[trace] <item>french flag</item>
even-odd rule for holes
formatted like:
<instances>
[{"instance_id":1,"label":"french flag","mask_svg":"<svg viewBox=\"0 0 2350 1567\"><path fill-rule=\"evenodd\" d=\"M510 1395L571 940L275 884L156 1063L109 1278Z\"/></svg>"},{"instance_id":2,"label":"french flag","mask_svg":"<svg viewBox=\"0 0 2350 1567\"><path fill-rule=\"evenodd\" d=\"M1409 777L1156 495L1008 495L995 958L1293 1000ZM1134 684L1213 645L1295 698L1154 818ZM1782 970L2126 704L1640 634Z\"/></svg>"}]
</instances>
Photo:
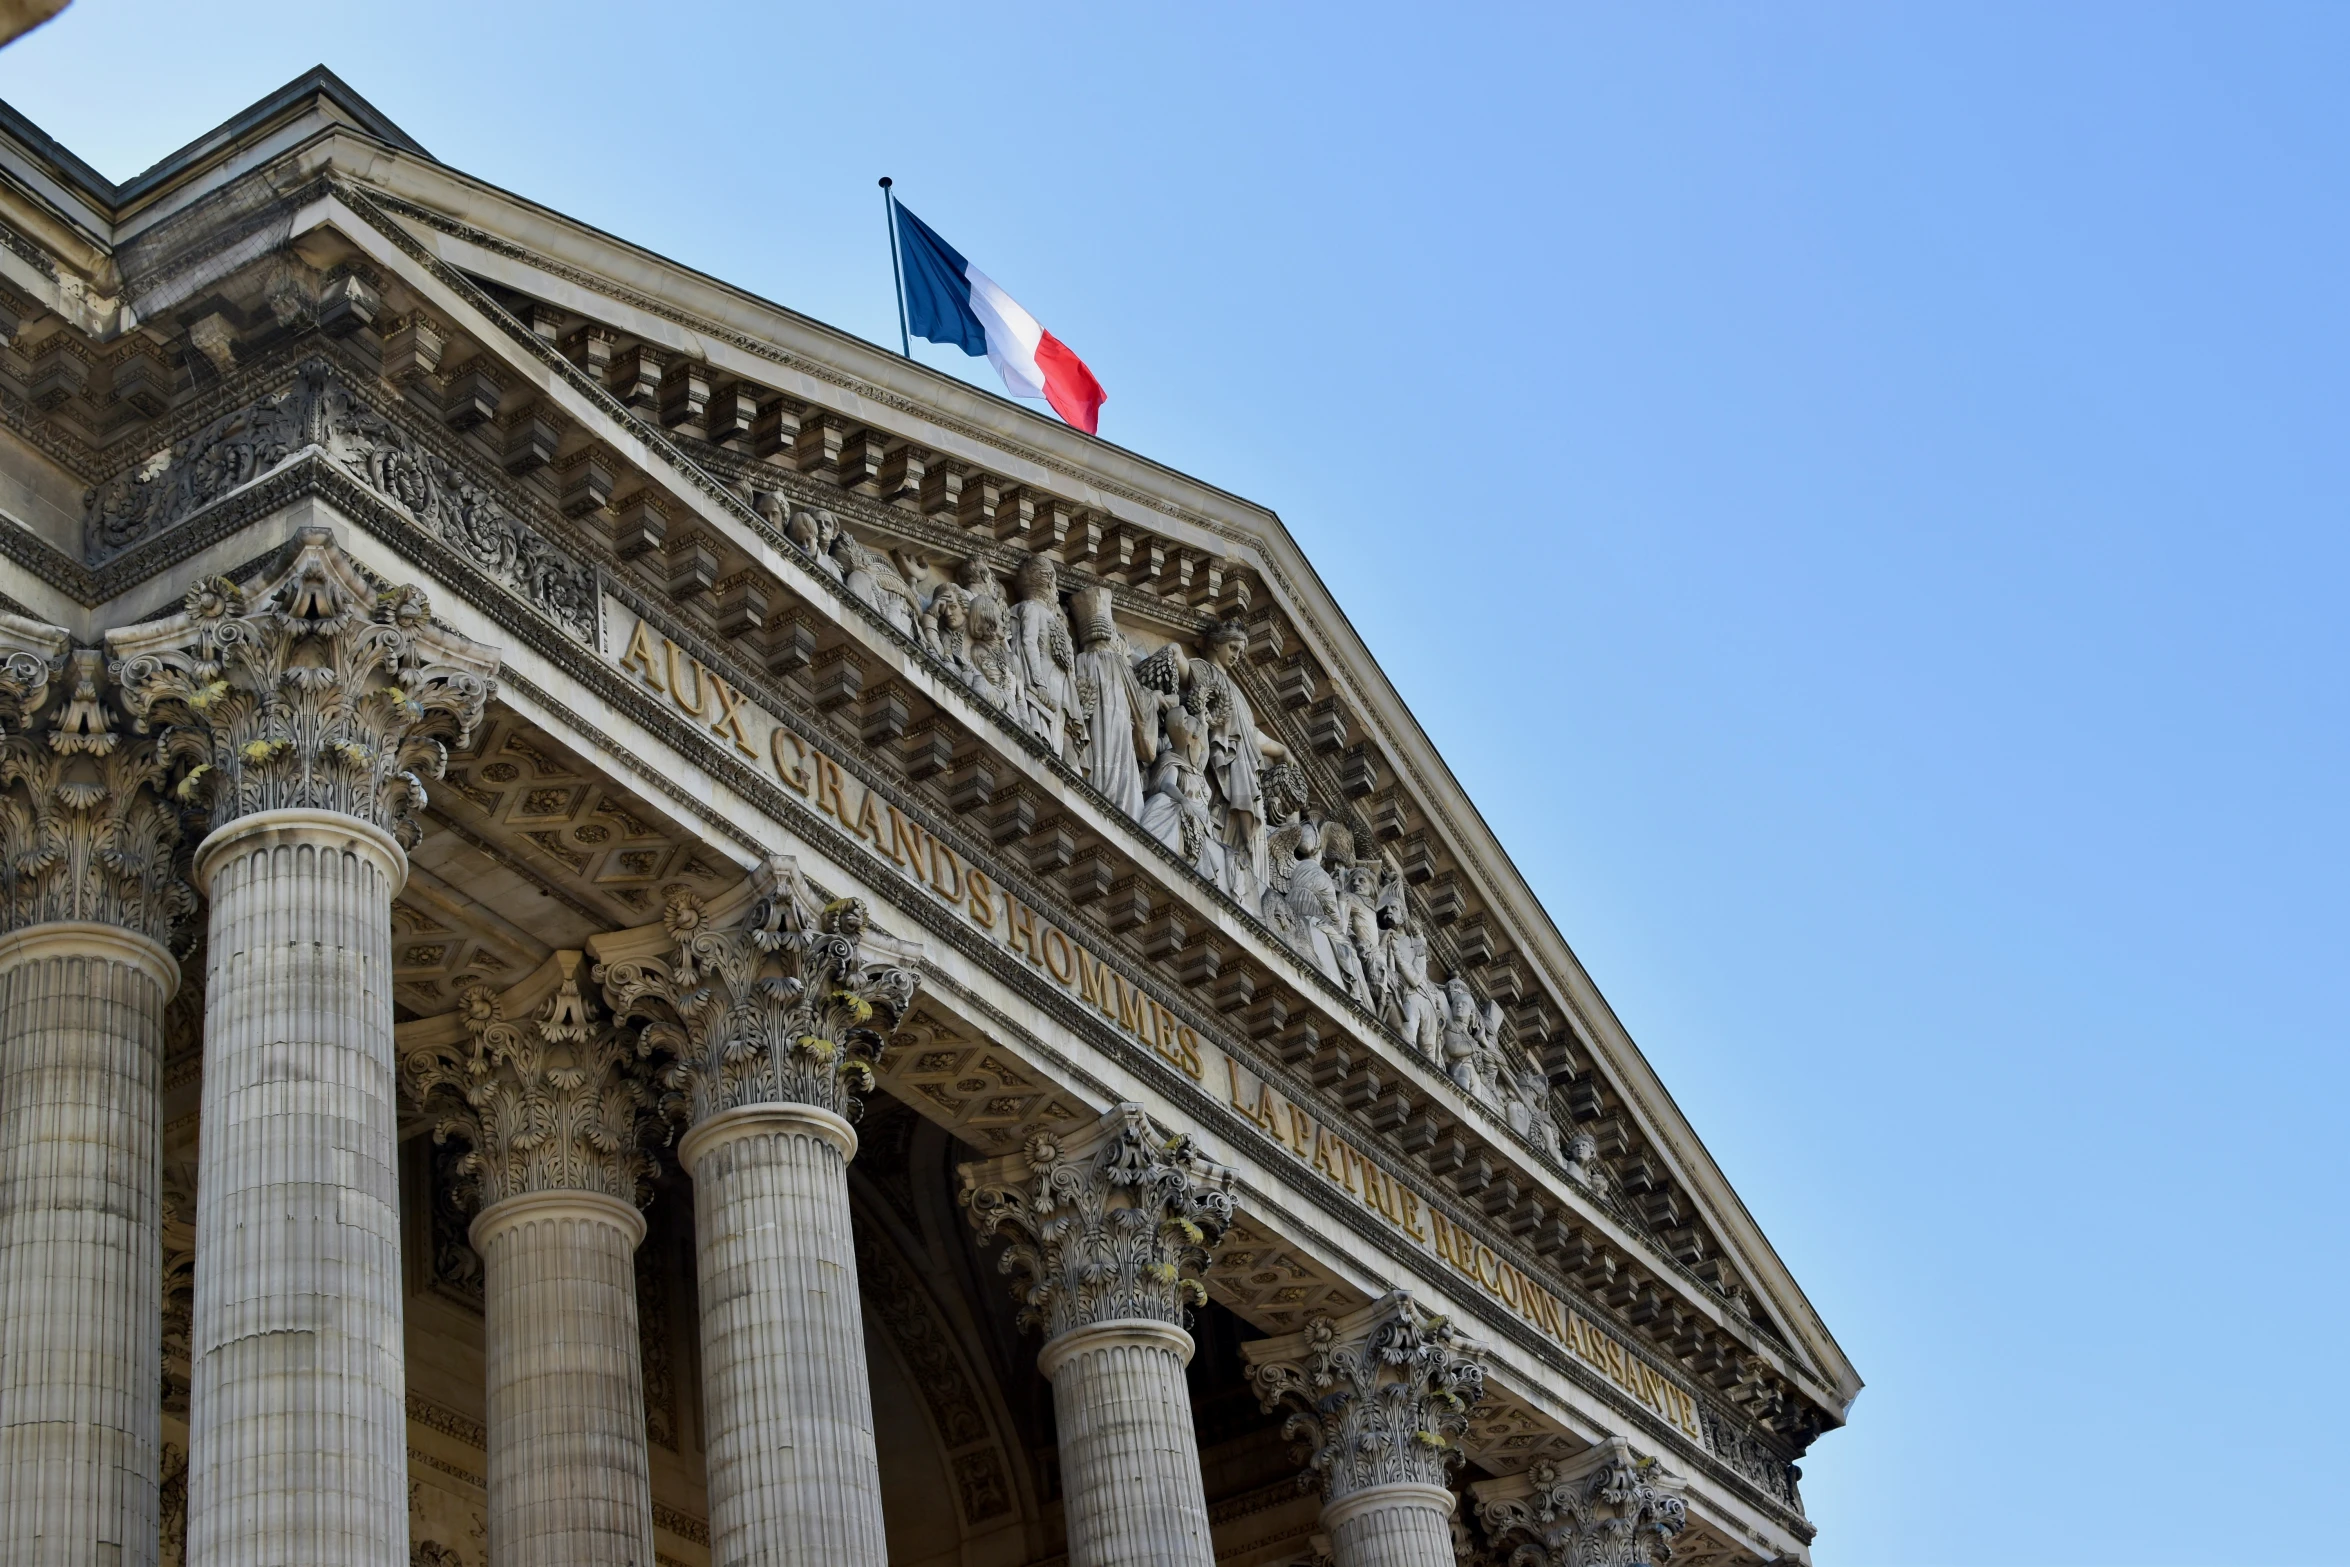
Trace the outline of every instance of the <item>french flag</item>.
<instances>
[{"instance_id":1,"label":"french flag","mask_svg":"<svg viewBox=\"0 0 2350 1567\"><path fill-rule=\"evenodd\" d=\"M936 343L956 345L971 356L985 354L998 369L1010 396L1045 399L1065 422L1088 433L1098 433L1098 414L1107 394L1085 364L1005 292L902 204L893 203L900 243L910 333Z\"/></svg>"}]
</instances>

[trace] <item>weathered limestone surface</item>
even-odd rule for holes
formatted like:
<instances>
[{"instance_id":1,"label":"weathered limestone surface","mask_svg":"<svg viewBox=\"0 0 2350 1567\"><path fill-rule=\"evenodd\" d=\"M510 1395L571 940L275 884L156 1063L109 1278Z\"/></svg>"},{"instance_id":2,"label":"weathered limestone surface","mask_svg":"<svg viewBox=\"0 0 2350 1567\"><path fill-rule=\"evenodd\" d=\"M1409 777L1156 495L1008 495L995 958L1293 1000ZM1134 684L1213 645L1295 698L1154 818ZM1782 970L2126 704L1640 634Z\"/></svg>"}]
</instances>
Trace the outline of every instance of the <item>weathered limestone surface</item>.
<instances>
[{"instance_id":1,"label":"weathered limestone surface","mask_svg":"<svg viewBox=\"0 0 2350 1567\"><path fill-rule=\"evenodd\" d=\"M188 1558L192 1567L404 1567L407 1557L407 1470L390 965L390 901L405 876L405 856L387 833L339 813L282 809L244 818L213 834L198 859L211 899L192 1357Z\"/></svg>"},{"instance_id":2,"label":"weathered limestone surface","mask_svg":"<svg viewBox=\"0 0 2350 1567\"><path fill-rule=\"evenodd\" d=\"M1076 1329L1047 1343L1038 1364L1053 1386L1068 1535L1068 1559L1072 1566L1213 1567L1214 1554L1185 1370L1194 1348L1189 1333L1169 1323L1135 1318Z\"/></svg>"},{"instance_id":3,"label":"weathered limestone surface","mask_svg":"<svg viewBox=\"0 0 2350 1567\"><path fill-rule=\"evenodd\" d=\"M775 857L754 881L755 901L735 919L721 920L691 893L672 898L661 925L590 941L615 1017L645 1019L648 1044L673 1058L666 1080L681 1093L694 1125L679 1142L678 1160L694 1181L712 1561L720 1567L811 1562L884 1567L887 1550L846 1176L858 1142L844 1112L873 1080L868 1061L914 996L910 970L866 959L867 913L854 899L821 906L790 859Z\"/></svg>"},{"instance_id":4,"label":"weathered limestone surface","mask_svg":"<svg viewBox=\"0 0 2350 1567\"><path fill-rule=\"evenodd\" d=\"M856 1135L842 1118L812 1106L778 1103L731 1110L697 1127L680 1146L680 1158L694 1179L713 1562L725 1567L815 1562L881 1567L887 1561L875 1438L846 1181Z\"/></svg>"},{"instance_id":5,"label":"weathered limestone surface","mask_svg":"<svg viewBox=\"0 0 2350 1567\"><path fill-rule=\"evenodd\" d=\"M0 1562L10 1567L153 1564L158 1552L157 1494L160 1436L160 1046L164 1005L178 981L177 965L158 943L112 926L57 921L0 937Z\"/></svg>"},{"instance_id":6,"label":"weathered limestone surface","mask_svg":"<svg viewBox=\"0 0 2350 1567\"><path fill-rule=\"evenodd\" d=\"M189 770L175 793L212 811L213 830L196 852L195 879L211 896L192 1330L187 1562L198 1567L404 1567L409 1556L391 952L391 901L404 883L426 779L445 769L445 743L469 735L487 700L498 655L433 625L427 596L413 586L380 591L323 528L304 527L272 570L250 583L199 579L176 614L106 635L122 706Z\"/></svg>"},{"instance_id":7,"label":"weathered limestone surface","mask_svg":"<svg viewBox=\"0 0 2350 1567\"><path fill-rule=\"evenodd\" d=\"M1543 1567L1662 1567L1674 1557L1674 1542L1688 1527L1684 1479L1666 1469L1655 1457L1637 1454L1625 1438L1611 1436L1566 1462L1539 1462L1525 1473L1477 1482L1473 1487L1479 1520L1496 1548Z\"/></svg>"},{"instance_id":8,"label":"weathered limestone surface","mask_svg":"<svg viewBox=\"0 0 2350 1567\"><path fill-rule=\"evenodd\" d=\"M1003 1268L1023 1274L1024 1321L1042 1324L1049 1335L1038 1362L1054 1389L1071 1567L1212 1567L1214 1558L1188 1388L1183 1373L1193 1342L1180 1325L1183 1309L1206 1298L1196 1273L1233 1218L1229 1173L1205 1161L1189 1138L1170 1138L1153 1125L1139 1105L1123 1104L1067 1138L1036 1136L1020 1152L962 1168L962 1199L981 1235L1008 1234Z\"/></svg>"},{"instance_id":9,"label":"weathered limestone surface","mask_svg":"<svg viewBox=\"0 0 2350 1567\"><path fill-rule=\"evenodd\" d=\"M1290 1407L1285 1434L1309 1443L1309 1479L1317 1482L1326 1502L1321 1521L1338 1567L1449 1567L1455 1558L1450 1522L1456 1500L1444 1481L1460 1456L1456 1443L1484 1389L1483 1349L1461 1337L1448 1320L1425 1312L1405 1292L1397 1291L1342 1317L1317 1316L1298 1332L1244 1345L1250 1379L1266 1408Z\"/></svg>"},{"instance_id":10,"label":"weathered limestone surface","mask_svg":"<svg viewBox=\"0 0 2350 1567\"><path fill-rule=\"evenodd\" d=\"M471 1228L484 1267L487 1406L489 1441L489 1558L494 1567L650 1567L653 1538L633 1254L645 1225L634 1207L598 1193L555 1191L518 1194L484 1211Z\"/></svg>"},{"instance_id":11,"label":"weathered limestone surface","mask_svg":"<svg viewBox=\"0 0 2350 1567\"><path fill-rule=\"evenodd\" d=\"M402 1026L402 1073L417 1103L435 1118L435 1136L467 1144L459 1202L481 1202L470 1236L484 1268L489 1560L496 1567L642 1567L653 1558L652 1518L634 1254L646 1231L638 1206L653 1165L644 1137L656 1099L631 1035L596 1017L582 989L584 954L562 950L501 997L479 982L465 986L454 1014Z\"/></svg>"},{"instance_id":12,"label":"weathered limestone surface","mask_svg":"<svg viewBox=\"0 0 2350 1567\"><path fill-rule=\"evenodd\" d=\"M103 695L103 657L70 648L63 629L0 613L0 1194L0 1561L8 1567L149 1564L159 1555L161 1258L160 1063L164 1008L181 977L166 943L194 901L174 868L180 822L156 791L164 772L153 741L124 738Z\"/></svg>"},{"instance_id":13,"label":"weathered limestone surface","mask_svg":"<svg viewBox=\"0 0 2350 1567\"><path fill-rule=\"evenodd\" d=\"M1456 1505L1451 1493L1441 1487L1401 1483L1360 1490L1326 1508L1321 1521L1337 1567L1448 1567L1457 1559L1450 1521Z\"/></svg>"}]
</instances>

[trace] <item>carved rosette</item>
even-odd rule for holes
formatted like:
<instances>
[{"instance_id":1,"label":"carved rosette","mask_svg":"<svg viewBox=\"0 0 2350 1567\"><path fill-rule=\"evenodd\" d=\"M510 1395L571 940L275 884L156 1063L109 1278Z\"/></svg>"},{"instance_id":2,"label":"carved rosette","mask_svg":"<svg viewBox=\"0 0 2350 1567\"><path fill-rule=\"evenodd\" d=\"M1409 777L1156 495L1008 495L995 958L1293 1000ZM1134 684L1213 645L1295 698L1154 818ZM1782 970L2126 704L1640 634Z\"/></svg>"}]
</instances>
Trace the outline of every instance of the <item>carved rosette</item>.
<instances>
[{"instance_id":1,"label":"carved rosette","mask_svg":"<svg viewBox=\"0 0 2350 1567\"><path fill-rule=\"evenodd\" d=\"M213 828L268 809L306 808L344 813L391 832L404 846L415 843L427 780L442 776L448 745L467 741L494 689L498 652L432 624L427 596L414 584L379 592L324 527L303 528L278 569L241 586L219 577L198 581L178 614L107 634L124 705L141 730L161 724L164 754L192 764L178 788L182 799L209 806Z\"/></svg>"},{"instance_id":2,"label":"carved rosette","mask_svg":"<svg viewBox=\"0 0 2350 1567\"><path fill-rule=\"evenodd\" d=\"M918 981L910 969L867 959L867 912L861 900L845 899L820 906L790 857L775 856L760 871L759 896L741 919L721 925L702 898L678 893L666 903L657 953L614 957L594 968L616 1017L644 1022L646 1044L672 1058L664 1078L693 1124L744 1105L781 1102L808 1104L847 1118L874 1080L870 1063L912 1002Z\"/></svg>"},{"instance_id":3,"label":"carved rosette","mask_svg":"<svg viewBox=\"0 0 2350 1567\"><path fill-rule=\"evenodd\" d=\"M1284 1434L1308 1445L1310 1470L1326 1500L1333 1501L1374 1486L1412 1484L1441 1487L1461 1455L1456 1443L1484 1389L1483 1348L1462 1337L1446 1318L1424 1312L1405 1292L1396 1291L1343 1318L1315 1317L1300 1332L1244 1345L1249 1379L1267 1411L1286 1404L1291 1410Z\"/></svg>"},{"instance_id":4,"label":"carved rosette","mask_svg":"<svg viewBox=\"0 0 2350 1567\"><path fill-rule=\"evenodd\" d=\"M69 651L64 630L0 613L0 919L10 931L59 920L113 924L167 945L196 902L178 867L182 823L165 794L167 765L153 739L125 739L102 691L103 659L95 650Z\"/></svg>"},{"instance_id":5,"label":"carved rosette","mask_svg":"<svg viewBox=\"0 0 2350 1567\"><path fill-rule=\"evenodd\" d=\"M1672 1559L1674 1539L1688 1526L1682 1479L1669 1473L1654 1457L1638 1457L1623 1438L1610 1438L1564 1464L1541 1462L1522 1475L1476 1485L1479 1519L1498 1547L1515 1547L1507 1559L1510 1567L1661 1567Z\"/></svg>"},{"instance_id":6,"label":"carved rosette","mask_svg":"<svg viewBox=\"0 0 2350 1567\"><path fill-rule=\"evenodd\" d=\"M660 1095L645 1065L643 1041L608 1019L598 1019L580 987L583 954L563 951L549 960L560 983L522 1022L510 1018L506 999L478 982L464 988L456 1016L464 1031L458 1039L426 1035L402 1041L402 1074L412 1098L435 1120L435 1141L459 1140L467 1150L457 1161L461 1201L483 1208L522 1194L556 1191L593 1192L639 1206L658 1167L646 1144L657 1136ZM508 996L538 988L528 979Z\"/></svg>"},{"instance_id":7,"label":"carved rosette","mask_svg":"<svg viewBox=\"0 0 2350 1567\"><path fill-rule=\"evenodd\" d=\"M1180 1323L1186 1306L1203 1303L1207 1296L1198 1275L1233 1218L1230 1172L1207 1161L1189 1136L1169 1137L1154 1126L1139 1105L1121 1104L1078 1133L1033 1136L1019 1153L962 1167L962 1201L981 1238L1010 1236L999 1267L1024 1276L1022 1324L1041 1324L1050 1340L1074 1329L1128 1318Z\"/></svg>"}]
</instances>

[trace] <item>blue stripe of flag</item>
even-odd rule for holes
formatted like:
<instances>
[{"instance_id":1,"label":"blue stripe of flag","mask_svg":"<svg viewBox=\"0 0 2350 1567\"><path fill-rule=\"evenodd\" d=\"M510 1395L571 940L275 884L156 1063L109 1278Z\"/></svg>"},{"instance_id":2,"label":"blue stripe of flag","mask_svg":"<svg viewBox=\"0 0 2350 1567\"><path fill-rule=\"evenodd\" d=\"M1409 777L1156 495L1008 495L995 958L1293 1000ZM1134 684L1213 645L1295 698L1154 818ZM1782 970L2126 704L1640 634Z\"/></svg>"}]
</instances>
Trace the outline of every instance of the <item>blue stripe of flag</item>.
<instances>
[{"instance_id":1,"label":"blue stripe of flag","mask_svg":"<svg viewBox=\"0 0 2350 1567\"><path fill-rule=\"evenodd\" d=\"M967 355L980 356L988 351L984 327L971 305L967 260L938 234L900 203L895 209L900 240L909 328L912 334L933 342L959 346Z\"/></svg>"}]
</instances>

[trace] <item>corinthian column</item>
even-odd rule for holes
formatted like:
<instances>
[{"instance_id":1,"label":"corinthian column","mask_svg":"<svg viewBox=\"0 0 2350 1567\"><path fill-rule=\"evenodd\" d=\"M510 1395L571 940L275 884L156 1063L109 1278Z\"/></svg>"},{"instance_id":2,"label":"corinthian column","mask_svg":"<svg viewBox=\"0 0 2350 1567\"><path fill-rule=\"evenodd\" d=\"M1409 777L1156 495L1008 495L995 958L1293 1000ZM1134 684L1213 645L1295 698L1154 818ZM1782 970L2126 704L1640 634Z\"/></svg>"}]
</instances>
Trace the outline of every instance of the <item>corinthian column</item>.
<instances>
[{"instance_id":1,"label":"corinthian column","mask_svg":"<svg viewBox=\"0 0 2350 1567\"><path fill-rule=\"evenodd\" d=\"M650 1567L654 1556L633 1253L646 1228L638 1210L654 1167L642 1134L657 1097L629 1040L610 1023L598 1023L579 988L584 955L561 951L501 998L479 983L464 990L456 1013L400 1029L403 1075L413 1095L436 1120L436 1141L454 1136L470 1149L458 1166L469 1187L459 1200L479 1209L470 1234L485 1274L485 1361L488 1422L488 1556L491 1567Z\"/></svg>"},{"instance_id":2,"label":"corinthian column","mask_svg":"<svg viewBox=\"0 0 2350 1567\"><path fill-rule=\"evenodd\" d=\"M163 1010L180 976L165 943L195 901L173 870L180 822L157 791L164 774L152 741L125 741L100 697L101 656L66 652L66 633L7 615L0 622L0 1098L0 1563L8 1567L151 1567L158 1555L161 1290L159 1073Z\"/></svg>"},{"instance_id":3,"label":"corinthian column","mask_svg":"<svg viewBox=\"0 0 2350 1567\"><path fill-rule=\"evenodd\" d=\"M1656 1458L1637 1456L1624 1438L1607 1438L1570 1461L1537 1463L1527 1473L1474 1484L1479 1518L1496 1547L1516 1547L1509 1559L1536 1567L1660 1567L1672 1557L1672 1540L1686 1528L1685 1481L1667 1472Z\"/></svg>"},{"instance_id":4,"label":"corinthian column","mask_svg":"<svg viewBox=\"0 0 2350 1567\"><path fill-rule=\"evenodd\" d=\"M1446 1319L1428 1315L1399 1290L1344 1318L1316 1317L1301 1332L1243 1345L1250 1380L1268 1410L1285 1405L1293 1409L1284 1432L1311 1445L1310 1468L1326 1502L1320 1521L1338 1567L1452 1567L1455 1557L1450 1521L1456 1503L1445 1478L1460 1456L1456 1441L1483 1389L1482 1350L1459 1337Z\"/></svg>"},{"instance_id":5,"label":"corinthian column","mask_svg":"<svg viewBox=\"0 0 2350 1567\"><path fill-rule=\"evenodd\" d=\"M886 1561L878 1466L845 1175L858 1143L847 1117L854 1095L872 1087L868 1060L911 1002L916 982L909 970L867 962L864 906L846 899L820 909L790 859L774 858L761 870L747 914L723 921L691 893L670 899L661 925L590 941L615 1015L647 1019L647 1041L675 1057L668 1081L683 1091L691 1121L677 1154L694 1183L712 1561L715 1567L882 1566Z\"/></svg>"},{"instance_id":6,"label":"corinthian column","mask_svg":"<svg viewBox=\"0 0 2350 1567\"><path fill-rule=\"evenodd\" d=\"M497 655L433 625L421 590L376 591L322 527L302 530L278 567L242 587L219 578L197 583L179 614L108 634L125 707L144 724L161 724L164 751L193 764L180 794L211 809L211 831L196 850L196 877L211 899L196 1239L187 1559L191 1567L404 1567L408 1552L389 914L428 777L440 775L444 740L468 736L488 697Z\"/></svg>"},{"instance_id":7,"label":"corinthian column","mask_svg":"<svg viewBox=\"0 0 2350 1567\"><path fill-rule=\"evenodd\" d=\"M1188 1137L1170 1138L1153 1127L1140 1106L1125 1104L1069 1137L1034 1136L1019 1153L962 1167L962 1201L982 1236L1010 1235L1002 1266L1025 1276L1023 1321L1045 1328L1039 1367L1053 1384L1070 1567L1212 1567L1214 1557L1185 1373L1194 1343L1181 1324L1185 1306L1206 1300L1196 1273L1233 1218L1228 1173L1206 1162Z\"/></svg>"}]
</instances>

